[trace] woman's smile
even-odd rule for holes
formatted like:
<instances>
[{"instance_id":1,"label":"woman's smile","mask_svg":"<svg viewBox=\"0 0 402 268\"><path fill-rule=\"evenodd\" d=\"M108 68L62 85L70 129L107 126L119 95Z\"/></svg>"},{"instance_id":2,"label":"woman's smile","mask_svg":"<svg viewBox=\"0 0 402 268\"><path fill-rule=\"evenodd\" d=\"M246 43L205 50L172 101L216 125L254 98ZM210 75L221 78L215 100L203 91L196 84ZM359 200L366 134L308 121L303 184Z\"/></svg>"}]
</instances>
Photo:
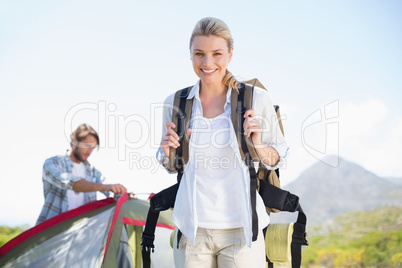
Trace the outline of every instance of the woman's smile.
<instances>
[{"instance_id":1,"label":"woman's smile","mask_svg":"<svg viewBox=\"0 0 402 268\"><path fill-rule=\"evenodd\" d=\"M208 75L213 73L218 69L201 69L204 74Z\"/></svg>"}]
</instances>

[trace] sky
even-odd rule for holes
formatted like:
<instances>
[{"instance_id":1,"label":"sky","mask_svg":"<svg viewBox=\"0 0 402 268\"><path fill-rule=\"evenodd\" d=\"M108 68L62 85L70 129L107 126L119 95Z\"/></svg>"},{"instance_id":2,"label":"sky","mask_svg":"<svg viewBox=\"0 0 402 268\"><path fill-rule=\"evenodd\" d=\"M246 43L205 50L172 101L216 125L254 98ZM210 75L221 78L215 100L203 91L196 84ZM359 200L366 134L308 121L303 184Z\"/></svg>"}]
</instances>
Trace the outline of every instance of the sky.
<instances>
[{"instance_id":1,"label":"sky","mask_svg":"<svg viewBox=\"0 0 402 268\"><path fill-rule=\"evenodd\" d=\"M402 177L402 107L399 103L402 99L402 2L397 0L374 1L370 0L304 1L122 1L0 1L0 7L0 162L2 185L0 192L0 225L34 225L43 205L42 166L47 157L64 154L69 147L69 134L81 123L89 123L99 132L101 144L88 160L106 175L108 183L122 183L131 192L142 194L157 192L175 183L176 176L167 174L154 158L161 138L162 103L166 97L177 90L195 83L198 78L193 72L188 46L191 32L198 19L209 16L221 18L230 27L234 40L234 56L228 68L240 81L257 77L267 88L274 103L280 106L287 142L290 148L281 176L283 186L296 179L306 169L320 160L336 169L336 158L325 158L332 154L356 163L382 177Z\"/></svg>"}]
</instances>

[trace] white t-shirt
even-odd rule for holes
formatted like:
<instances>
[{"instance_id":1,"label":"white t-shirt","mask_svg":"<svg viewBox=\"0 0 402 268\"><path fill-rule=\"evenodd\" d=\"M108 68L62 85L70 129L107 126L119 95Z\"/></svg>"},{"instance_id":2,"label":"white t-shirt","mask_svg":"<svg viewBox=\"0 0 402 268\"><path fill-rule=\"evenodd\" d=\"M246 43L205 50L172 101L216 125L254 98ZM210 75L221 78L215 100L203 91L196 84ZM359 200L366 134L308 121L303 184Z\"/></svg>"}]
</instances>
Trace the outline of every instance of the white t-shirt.
<instances>
[{"instance_id":1,"label":"white t-shirt","mask_svg":"<svg viewBox=\"0 0 402 268\"><path fill-rule=\"evenodd\" d=\"M241 169L235 167L236 164L235 153L233 149L230 145L230 135L231 121L228 111L212 119L204 118L200 119L198 132L200 132L198 148L196 148L195 159L197 171L196 175L197 215L199 227L217 229L237 228L242 227L241 222L241 200L239 197L242 191L241 187Z\"/></svg>"},{"instance_id":2,"label":"white t-shirt","mask_svg":"<svg viewBox=\"0 0 402 268\"><path fill-rule=\"evenodd\" d=\"M66 193L68 204L68 209L70 210L83 205L85 204L85 197L83 192L76 192L73 190L67 190ZM73 175L81 177L85 180L86 174L86 168L84 163L83 162L77 163L73 162L73 166L72 173Z\"/></svg>"}]
</instances>

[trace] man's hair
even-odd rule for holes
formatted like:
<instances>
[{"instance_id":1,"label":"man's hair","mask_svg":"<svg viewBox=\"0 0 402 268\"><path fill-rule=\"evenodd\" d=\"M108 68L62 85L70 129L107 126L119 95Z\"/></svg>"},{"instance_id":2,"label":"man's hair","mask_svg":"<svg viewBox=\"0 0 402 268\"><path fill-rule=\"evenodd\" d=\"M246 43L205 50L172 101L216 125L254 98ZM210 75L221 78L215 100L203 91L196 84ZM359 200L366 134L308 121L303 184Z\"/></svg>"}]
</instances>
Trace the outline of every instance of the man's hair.
<instances>
[{"instance_id":1,"label":"man's hair","mask_svg":"<svg viewBox=\"0 0 402 268\"><path fill-rule=\"evenodd\" d=\"M99 137L97 133L92 127L87 124L82 124L78 126L78 128L70 135L71 141L72 143L75 139L75 141L80 142L86 138L89 135L93 136L97 141L97 145L99 146L100 140L99 142Z\"/></svg>"}]
</instances>

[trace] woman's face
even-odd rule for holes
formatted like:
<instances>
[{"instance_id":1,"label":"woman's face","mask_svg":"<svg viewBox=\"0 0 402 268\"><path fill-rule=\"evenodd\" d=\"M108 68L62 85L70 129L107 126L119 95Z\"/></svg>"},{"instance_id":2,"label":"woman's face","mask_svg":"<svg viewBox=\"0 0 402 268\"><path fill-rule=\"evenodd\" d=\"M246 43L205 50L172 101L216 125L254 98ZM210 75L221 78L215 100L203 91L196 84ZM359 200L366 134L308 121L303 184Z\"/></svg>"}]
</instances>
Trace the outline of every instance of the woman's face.
<instances>
[{"instance_id":1,"label":"woman's face","mask_svg":"<svg viewBox=\"0 0 402 268\"><path fill-rule=\"evenodd\" d=\"M211 35L212 36L198 36L194 37L191 48L191 58L193 65L194 70L197 75L201 80L202 84L207 84L222 83L224 77L226 72L227 65L231 60L233 52L233 47L229 52L228 46L226 40L220 37Z\"/></svg>"}]
</instances>

